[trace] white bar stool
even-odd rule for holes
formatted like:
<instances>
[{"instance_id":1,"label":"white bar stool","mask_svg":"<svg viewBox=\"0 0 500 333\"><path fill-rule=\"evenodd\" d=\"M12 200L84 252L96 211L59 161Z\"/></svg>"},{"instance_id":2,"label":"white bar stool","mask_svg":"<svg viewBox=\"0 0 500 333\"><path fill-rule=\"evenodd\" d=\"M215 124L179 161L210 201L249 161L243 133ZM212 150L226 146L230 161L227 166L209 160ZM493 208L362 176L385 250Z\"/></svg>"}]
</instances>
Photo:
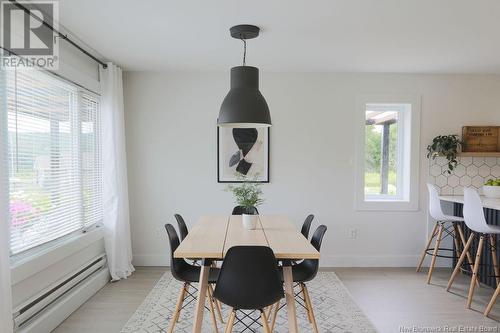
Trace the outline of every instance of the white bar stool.
<instances>
[{"instance_id":1,"label":"white bar stool","mask_svg":"<svg viewBox=\"0 0 500 333\"><path fill-rule=\"evenodd\" d=\"M464 188L464 202L463 213L467 227L472 231L465 246L464 251L460 257L448 283L447 290L450 289L456 276L460 270L465 257L464 253L469 249L474 238L480 235L477 251L472 272L472 276L468 294L466 307L470 308L471 306L475 285L474 281L478 278L478 272L485 238L489 240L490 248L497 285L497 290L486 310L485 315L490 311L498 294L498 287L500 284L500 270L498 264L496 249L496 235L500 233L500 226L488 225L485 218L482 202L478 193L474 190L470 188Z\"/></svg>"},{"instance_id":2,"label":"white bar stool","mask_svg":"<svg viewBox=\"0 0 500 333\"><path fill-rule=\"evenodd\" d=\"M463 218L444 214L442 209L438 191L434 185L427 183L429 194L429 212L431 216L436 222L430 237L421 255L416 271L419 272L426 255L431 255L432 259L429 268L427 282L429 284L431 280L436 260L437 257L454 258L455 256L438 255L439 251L453 251L453 249L444 248L440 248L441 241L446 237L449 236L453 237L458 257L461 256L459 240L461 241L461 244L465 244L465 240L462 228L458 222L464 222ZM465 249L469 262L472 262L472 257L469 252ZM430 248L433 238L436 237L434 248ZM452 224L446 227L446 223L450 223ZM453 227L453 232L449 230ZM443 238L443 233L445 234Z\"/></svg>"}]
</instances>

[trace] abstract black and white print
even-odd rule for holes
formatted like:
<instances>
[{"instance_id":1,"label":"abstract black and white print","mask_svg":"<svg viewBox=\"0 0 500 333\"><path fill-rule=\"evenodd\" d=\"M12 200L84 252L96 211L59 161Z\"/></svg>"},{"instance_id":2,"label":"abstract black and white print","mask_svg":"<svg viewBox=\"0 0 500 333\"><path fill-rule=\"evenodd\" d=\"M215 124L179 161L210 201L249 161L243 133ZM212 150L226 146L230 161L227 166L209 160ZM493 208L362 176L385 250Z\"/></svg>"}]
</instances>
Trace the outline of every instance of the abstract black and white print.
<instances>
[{"instance_id":1,"label":"abstract black and white print","mask_svg":"<svg viewBox=\"0 0 500 333\"><path fill-rule=\"evenodd\" d=\"M269 128L230 128L222 127L218 129L218 182L240 182L242 177L252 181L265 182L269 182Z\"/></svg>"}]
</instances>

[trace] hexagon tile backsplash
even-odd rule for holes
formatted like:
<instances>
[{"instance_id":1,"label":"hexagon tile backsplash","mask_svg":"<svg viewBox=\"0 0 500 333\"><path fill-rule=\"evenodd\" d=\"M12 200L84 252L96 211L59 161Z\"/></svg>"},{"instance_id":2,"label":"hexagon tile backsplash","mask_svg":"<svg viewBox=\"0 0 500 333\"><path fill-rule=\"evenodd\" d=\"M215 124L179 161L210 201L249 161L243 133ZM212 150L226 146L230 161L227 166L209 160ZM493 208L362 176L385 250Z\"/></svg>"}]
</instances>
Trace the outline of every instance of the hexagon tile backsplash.
<instances>
[{"instance_id":1,"label":"hexagon tile backsplash","mask_svg":"<svg viewBox=\"0 0 500 333\"><path fill-rule=\"evenodd\" d=\"M435 184L440 191L440 195L463 195L463 187L472 187L481 191L483 185L489 178L500 178L500 158L494 157L458 157L458 164L451 174L447 174L447 160L443 157L438 157L434 160L430 159L429 168L429 182Z\"/></svg>"}]
</instances>

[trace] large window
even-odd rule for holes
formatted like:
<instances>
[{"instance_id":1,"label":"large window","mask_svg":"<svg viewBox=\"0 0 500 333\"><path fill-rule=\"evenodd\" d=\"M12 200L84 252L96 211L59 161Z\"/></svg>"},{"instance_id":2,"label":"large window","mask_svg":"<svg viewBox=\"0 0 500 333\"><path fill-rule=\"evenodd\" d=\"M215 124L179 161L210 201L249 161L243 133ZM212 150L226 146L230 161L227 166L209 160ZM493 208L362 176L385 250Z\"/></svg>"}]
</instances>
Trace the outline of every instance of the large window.
<instances>
[{"instance_id":1,"label":"large window","mask_svg":"<svg viewBox=\"0 0 500 333\"><path fill-rule=\"evenodd\" d=\"M98 97L46 72L31 70L6 72L7 94L9 189L11 228L10 246L12 255L18 253L77 231L81 231L102 220L102 204L99 103Z\"/></svg>"},{"instance_id":2,"label":"large window","mask_svg":"<svg viewBox=\"0 0 500 333\"><path fill-rule=\"evenodd\" d=\"M418 180L419 159L418 161L419 127L419 105L416 99L403 96L395 97L368 96L358 103L359 120L357 168L357 208L371 210L416 209Z\"/></svg>"}]
</instances>

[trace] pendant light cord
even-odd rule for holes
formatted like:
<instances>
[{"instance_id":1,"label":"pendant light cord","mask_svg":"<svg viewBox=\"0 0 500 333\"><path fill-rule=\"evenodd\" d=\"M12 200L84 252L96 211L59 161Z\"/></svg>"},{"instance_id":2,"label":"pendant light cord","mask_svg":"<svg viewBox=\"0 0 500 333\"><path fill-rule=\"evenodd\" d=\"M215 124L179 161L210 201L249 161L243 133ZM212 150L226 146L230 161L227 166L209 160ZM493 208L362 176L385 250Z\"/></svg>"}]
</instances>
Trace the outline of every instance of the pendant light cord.
<instances>
[{"instance_id":1,"label":"pendant light cord","mask_svg":"<svg viewBox=\"0 0 500 333\"><path fill-rule=\"evenodd\" d=\"M246 64L246 40L243 38L240 39L243 41L244 46L243 61L243 66L247 65Z\"/></svg>"}]
</instances>

